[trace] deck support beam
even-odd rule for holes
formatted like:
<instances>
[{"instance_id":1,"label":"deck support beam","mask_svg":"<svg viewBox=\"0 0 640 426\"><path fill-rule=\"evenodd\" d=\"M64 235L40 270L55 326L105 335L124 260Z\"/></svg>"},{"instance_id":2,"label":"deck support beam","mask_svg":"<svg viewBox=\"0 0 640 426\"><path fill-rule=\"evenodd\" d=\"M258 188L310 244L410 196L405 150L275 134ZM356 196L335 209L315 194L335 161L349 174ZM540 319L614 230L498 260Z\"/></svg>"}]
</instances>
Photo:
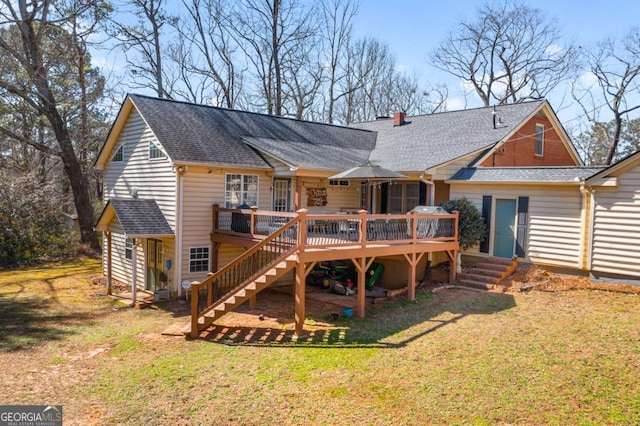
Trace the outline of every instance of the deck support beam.
<instances>
[{"instance_id":1,"label":"deck support beam","mask_svg":"<svg viewBox=\"0 0 640 426\"><path fill-rule=\"evenodd\" d=\"M407 296L409 301L414 301L416 297L416 275L417 265L420 261L424 254L424 252L420 253L414 253L404 254L404 256L407 261L409 265L408 283L407 292Z\"/></svg>"},{"instance_id":2,"label":"deck support beam","mask_svg":"<svg viewBox=\"0 0 640 426\"><path fill-rule=\"evenodd\" d=\"M360 319L365 317L366 293L366 272L373 262L376 257L372 257L368 259L365 257L360 258L355 258L351 259L358 272L357 287L357 315Z\"/></svg>"},{"instance_id":3,"label":"deck support beam","mask_svg":"<svg viewBox=\"0 0 640 426\"><path fill-rule=\"evenodd\" d=\"M298 264L295 268L295 292L294 290L295 298L295 329L294 333L297 338L304 337L304 324L306 313L306 297L305 278L306 272L304 264Z\"/></svg>"}]
</instances>

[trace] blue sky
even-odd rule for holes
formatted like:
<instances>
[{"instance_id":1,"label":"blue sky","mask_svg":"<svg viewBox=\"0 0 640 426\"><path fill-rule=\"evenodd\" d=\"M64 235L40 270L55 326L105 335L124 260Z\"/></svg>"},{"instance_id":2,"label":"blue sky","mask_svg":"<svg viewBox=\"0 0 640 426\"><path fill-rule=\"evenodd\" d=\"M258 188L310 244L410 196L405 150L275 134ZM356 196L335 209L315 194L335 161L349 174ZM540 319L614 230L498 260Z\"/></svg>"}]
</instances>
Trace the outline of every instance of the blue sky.
<instances>
[{"instance_id":1,"label":"blue sky","mask_svg":"<svg viewBox=\"0 0 640 426\"><path fill-rule=\"evenodd\" d=\"M464 105L461 87L456 79L432 67L427 64L428 52L435 48L438 44L461 19L474 19L481 1L458 0L361 0L360 9L354 26L355 36L373 36L388 43L401 69L416 73L424 82L435 83L442 82L448 84L452 110ZM580 45L586 47L606 37L619 38L634 25L640 25L640 0L585 1L567 0L538 0L525 2L531 7L539 8L551 18L556 20L565 36ZM568 120L578 114L561 92L557 94L550 101L562 119ZM476 100L472 95L468 100Z\"/></svg>"}]
</instances>

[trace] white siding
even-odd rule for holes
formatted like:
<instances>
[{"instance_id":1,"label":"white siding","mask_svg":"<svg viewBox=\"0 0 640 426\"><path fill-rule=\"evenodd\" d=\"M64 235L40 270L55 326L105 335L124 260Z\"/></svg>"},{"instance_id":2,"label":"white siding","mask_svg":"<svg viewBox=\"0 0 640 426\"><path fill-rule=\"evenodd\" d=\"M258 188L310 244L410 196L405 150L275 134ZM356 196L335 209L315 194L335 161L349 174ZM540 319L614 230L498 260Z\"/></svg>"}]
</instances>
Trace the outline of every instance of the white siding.
<instances>
[{"instance_id":1,"label":"white siding","mask_svg":"<svg viewBox=\"0 0 640 426\"><path fill-rule=\"evenodd\" d=\"M258 175L259 179L258 188L258 209L270 210L271 200L271 185L272 179L263 171L240 169L213 170L211 174L205 169L190 167L183 176L183 197L184 201L182 225L183 240L182 261L182 275L179 280L202 280L206 274L201 273L189 274L189 251L191 247L210 247L212 251L210 236L212 229L212 204L218 204L224 207L225 197L225 176L229 173L235 173L249 175ZM245 251L243 248L224 244L220 247L218 267L222 267Z\"/></svg>"},{"instance_id":2,"label":"white siding","mask_svg":"<svg viewBox=\"0 0 640 426\"><path fill-rule=\"evenodd\" d=\"M618 187L595 187L595 196L596 202L594 220L592 255L592 271L635 277L640 277L640 223L640 165L636 164L618 175Z\"/></svg>"},{"instance_id":3,"label":"white siding","mask_svg":"<svg viewBox=\"0 0 640 426\"><path fill-rule=\"evenodd\" d=\"M124 148L124 161L116 163L111 162L107 163L104 173L104 194L105 200L112 198L131 198L135 187L139 198L156 200L171 227L175 230L176 182L176 175L168 158L149 160L149 141L161 146L151 131L137 111L133 109L120 135L119 140L114 149L114 153L122 144Z\"/></svg>"},{"instance_id":4,"label":"white siding","mask_svg":"<svg viewBox=\"0 0 640 426\"><path fill-rule=\"evenodd\" d=\"M349 186L345 187L339 187L329 186L328 179L324 179L309 177L299 177L302 181L302 197L301 195L302 208L308 209L310 213L334 213L339 211L343 208L356 208L360 206L360 187L359 182L351 182ZM323 187L327 189L327 206L307 206L307 188Z\"/></svg>"},{"instance_id":5,"label":"white siding","mask_svg":"<svg viewBox=\"0 0 640 426\"><path fill-rule=\"evenodd\" d=\"M451 198L460 198L465 195L481 212L483 195L492 195L495 204L495 198L515 199L521 196L529 197L529 219L527 234L526 258L535 263L575 268L580 268L580 261L582 230L581 216L582 204L582 196L577 186L538 186L516 185L495 185L490 187L486 185L451 184ZM473 254L480 254L477 246L467 251Z\"/></svg>"},{"instance_id":6,"label":"white siding","mask_svg":"<svg viewBox=\"0 0 640 426\"><path fill-rule=\"evenodd\" d=\"M111 240L112 256L112 278L123 284L132 285L132 276L133 264L131 259L126 259L125 254L125 244L126 239L122 227L116 217L109 226L109 230L112 234ZM137 267L137 284L139 288L144 288L145 267L144 246L134 247L137 257L136 261ZM104 275L107 275L107 254L109 249L106 237L103 240L103 252L104 254L102 258Z\"/></svg>"}]
</instances>

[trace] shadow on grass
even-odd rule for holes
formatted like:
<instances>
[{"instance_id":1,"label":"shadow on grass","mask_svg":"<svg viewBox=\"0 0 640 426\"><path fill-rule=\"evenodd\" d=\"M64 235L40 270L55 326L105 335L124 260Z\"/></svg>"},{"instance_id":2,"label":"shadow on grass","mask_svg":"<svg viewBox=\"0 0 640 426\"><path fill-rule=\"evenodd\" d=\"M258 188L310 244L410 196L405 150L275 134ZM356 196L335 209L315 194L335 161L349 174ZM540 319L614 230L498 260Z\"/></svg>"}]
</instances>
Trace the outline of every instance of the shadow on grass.
<instances>
[{"instance_id":1,"label":"shadow on grass","mask_svg":"<svg viewBox=\"0 0 640 426\"><path fill-rule=\"evenodd\" d=\"M8 298L0 294L0 352L9 352L26 350L49 341L58 341L74 333L72 326L82 323L86 325L88 320L93 320L95 316L85 313L71 313L56 311L51 301L47 299L35 298Z\"/></svg>"},{"instance_id":2,"label":"shadow on grass","mask_svg":"<svg viewBox=\"0 0 640 426\"><path fill-rule=\"evenodd\" d=\"M366 318L344 318L334 312L308 309L305 325L305 337L294 337L292 326L293 318L278 318L279 323L288 325L281 328L277 327L245 326L224 325L224 317L221 324L215 324L201 333L200 338L206 341L234 345L261 345L289 347L294 346L300 347L345 348L361 347L374 348L400 348L437 330L452 324L470 315L490 315L516 307L514 296L502 293L476 292L451 289L435 294L418 292L417 301L399 300L392 300L375 309L367 308Z\"/></svg>"}]
</instances>

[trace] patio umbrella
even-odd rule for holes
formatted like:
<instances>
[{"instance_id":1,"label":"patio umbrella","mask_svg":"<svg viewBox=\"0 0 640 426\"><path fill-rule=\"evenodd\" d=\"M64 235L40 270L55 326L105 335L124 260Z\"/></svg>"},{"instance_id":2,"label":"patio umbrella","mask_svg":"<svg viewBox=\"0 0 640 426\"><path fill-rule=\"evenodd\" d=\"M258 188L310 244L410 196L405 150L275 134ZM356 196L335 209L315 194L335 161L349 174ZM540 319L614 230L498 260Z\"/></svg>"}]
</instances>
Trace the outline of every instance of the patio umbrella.
<instances>
[{"instance_id":1,"label":"patio umbrella","mask_svg":"<svg viewBox=\"0 0 640 426\"><path fill-rule=\"evenodd\" d=\"M328 179L335 180L353 180L370 182L385 181L408 178L408 176L380 166L368 162L360 166L354 167L332 176ZM366 200L366 205L369 206L371 202L371 190L370 185L367 185Z\"/></svg>"},{"instance_id":2,"label":"patio umbrella","mask_svg":"<svg viewBox=\"0 0 640 426\"><path fill-rule=\"evenodd\" d=\"M386 180L407 178L407 176L389 169L367 162L363 165L351 168L335 175L329 177L329 179L336 180L359 180L363 181L372 180Z\"/></svg>"}]
</instances>

